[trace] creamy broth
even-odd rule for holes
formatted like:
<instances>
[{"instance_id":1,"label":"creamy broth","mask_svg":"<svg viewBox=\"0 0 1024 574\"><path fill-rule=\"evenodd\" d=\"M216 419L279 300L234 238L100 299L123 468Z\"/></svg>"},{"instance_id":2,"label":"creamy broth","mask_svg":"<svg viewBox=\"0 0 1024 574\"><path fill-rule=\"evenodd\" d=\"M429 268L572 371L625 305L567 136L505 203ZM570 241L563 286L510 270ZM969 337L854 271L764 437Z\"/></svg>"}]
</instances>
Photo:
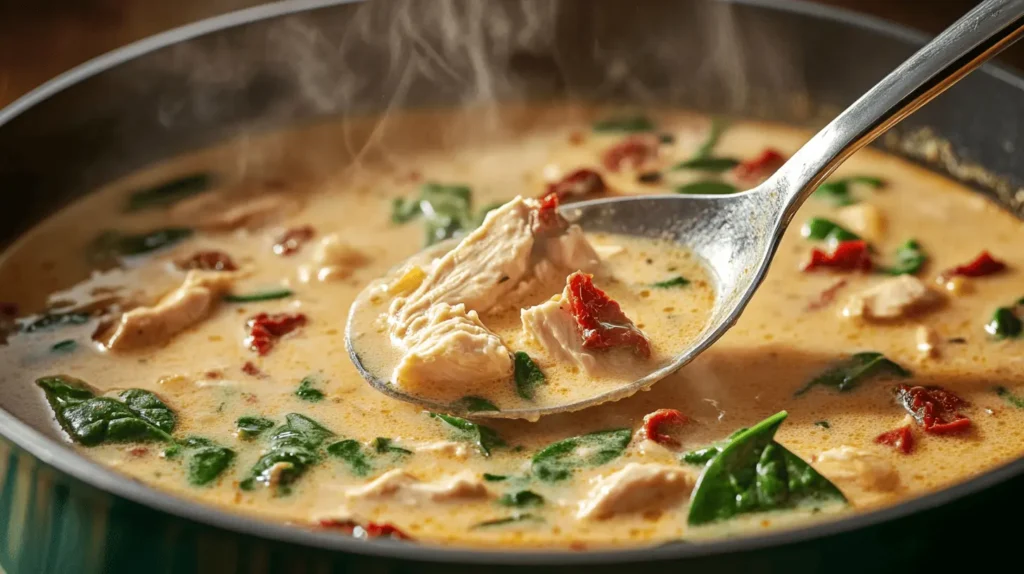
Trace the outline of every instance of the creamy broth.
<instances>
[{"instance_id":1,"label":"creamy broth","mask_svg":"<svg viewBox=\"0 0 1024 574\"><path fill-rule=\"evenodd\" d=\"M708 118L673 110L651 111L664 140L641 166L609 170L601 157L632 135L591 131L608 110L558 106L505 110L496 136L454 137L460 126L484 125L490 114L411 113L339 126L318 126L197 153L131 176L60 211L19 240L0 260L0 301L17 303L24 317L52 306L98 309L88 322L12 332L0 350L0 382L4 407L30 403L50 412L35 379L64 373L86 382L102 395L133 388L152 391L175 413L177 453L165 442L109 442L80 448L81 454L163 490L234 512L311 527L356 523L392 524L419 542L475 546L584 548L639 545L765 531L885 506L957 483L1022 455L1024 410L1008 399L1024 396L1020 339L996 339L983 329L997 307L1010 307L1024 295L1022 222L962 186L876 150L859 151L833 177L871 176L885 186L850 184L859 212L819 196L808 200L787 233L768 277L739 321L724 338L678 373L628 399L536 421L479 420L501 441L484 439L488 457L472 435L414 406L382 396L361 380L344 347L344 327L350 305L362 288L423 247L423 221L391 222L392 200L415 197L424 181L471 186L474 207L544 194L546 185L581 167L597 170L615 194L665 193L688 183L710 180L743 186L732 170L720 175L669 167L694 157L711 130ZM840 488L850 504L803 504L794 510L745 514L707 526L688 526L689 497L703 466L680 461L684 453L705 447L784 409L788 414L774 438ZM697 263L663 246L603 235L593 243L622 245L623 253L601 258L619 282L602 285L666 357L696 329L692 300L710 306L711 282ZM117 321L121 310L149 307L182 284L187 274L173 264L210 249L226 253L240 267L227 286L204 286L212 295L200 319L154 344L106 351L91 338L102 321ZM929 259L915 275L935 299L924 307L886 318L891 276L855 271L801 270L812 249L830 249L801 236L801 224L813 217L828 218L869 239L876 259L892 263L897 248L915 238ZM334 433L312 448L317 459L287 487L244 483L288 413L303 414ZM140 232L168 226L202 227L171 247L93 273L85 248L104 229ZM897 383L941 387L966 400L970 428L950 435L924 431L892 397ZM562 480L541 480L530 458L558 440L617 428L622 453L571 466ZM738 122L727 127L712 155L750 161L768 147L792 154L810 134L780 125ZM191 212L178 206L121 213L131 192L200 170L221 175L213 190L182 201L213 201ZM913 373L910 378L868 377L844 393L824 385L794 394L835 363L863 351L875 351ZM251 349L246 322L259 313L304 314L306 323L278 338L264 357ZM595 504L606 481L642 474L657 469L639 489L660 493L656 499L620 512ZM226 469L205 486L190 485L189 467L201 445L186 445L188 436L201 436L235 453ZM660 409L677 409L690 421L670 427L678 446L651 441L643 431L644 416ZM935 281L942 272L970 261L986 249L1007 268L988 276ZM539 391L575 390L573 378L538 353L538 364L553 383ZM314 235L289 256L274 254L282 235L307 225ZM914 442L909 454L875 440L880 434L906 426ZM248 294L288 288L292 295L258 302L218 301L224 293ZM263 417L275 426L246 439L235 426L240 417ZM215 202L241 189L256 194L237 201L252 211L244 217ZM642 287L677 273L696 280L676 291ZM287 198L260 218L257 199L276 194ZM515 323L494 326L517 350ZM527 489L544 500L502 499ZM877 286L884 297L859 297ZM501 407L503 396L487 396Z\"/></svg>"}]
</instances>

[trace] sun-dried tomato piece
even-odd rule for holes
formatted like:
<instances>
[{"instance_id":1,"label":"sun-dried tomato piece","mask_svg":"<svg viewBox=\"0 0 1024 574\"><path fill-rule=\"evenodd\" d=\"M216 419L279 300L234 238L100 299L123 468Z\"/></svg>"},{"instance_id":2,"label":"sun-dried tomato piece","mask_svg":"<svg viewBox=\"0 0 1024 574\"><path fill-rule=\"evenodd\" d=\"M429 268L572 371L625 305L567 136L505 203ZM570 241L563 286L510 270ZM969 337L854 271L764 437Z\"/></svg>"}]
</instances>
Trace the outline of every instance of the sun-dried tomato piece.
<instances>
[{"instance_id":1,"label":"sun-dried tomato piece","mask_svg":"<svg viewBox=\"0 0 1024 574\"><path fill-rule=\"evenodd\" d=\"M315 230L308 225L288 229L277 241L273 247L274 253L281 256L287 256L291 255L300 249L303 244L307 242L315 236Z\"/></svg>"},{"instance_id":2,"label":"sun-dried tomato piece","mask_svg":"<svg viewBox=\"0 0 1024 574\"><path fill-rule=\"evenodd\" d=\"M351 520L323 519L319 521L319 525L324 528L339 529L356 538L365 539L384 537L401 540L412 540L412 538L390 523L382 523L368 522L364 525Z\"/></svg>"},{"instance_id":3,"label":"sun-dried tomato piece","mask_svg":"<svg viewBox=\"0 0 1024 574\"><path fill-rule=\"evenodd\" d=\"M591 275L576 271L567 280L569 306L583 340L583 347L590 349L606 349L616 347L626 347L632 349L635 354L643 358L650 358L650 345L646 337L622 311L619 305L604 292L595 286Z\"/></svg>"},{"instance_id":4,"label":"sun-dried tomato piece","mask_svg":"<svg viewBox=\"0 0 1024 574\"><path fill-rule=\"evenodd\" d=\"M816 248L812 249L810 260L803 266L803 271L810 271L820 268L828 268L849 271L857 270L870 271L872 264L867 243L862 240L853 240L849 241L843 241L836 244L831 254Z\"/></svg>"},{"instance_id":5,"label":"sun-dried tomato piece","mask_svg":"<svg viewBox=\"0 0 1024 574\"><path fill-rule=\"evenodd\" d=\"M560 200L557 194L552 193L543 197L540 201L540 205L534 213L532 224L532 230L535 236L554 236L563 233L569 226L568 221L563 218L558 212L558 208Z\"/></svg>"},{"instance_id":6,"label":"sun-dried tomato piece","mask_svg":"<svg viewBox=\"0 0 1024 574\"><path fill-rule=\"evenodd\" d=\"M300 327L306 324L308 318L303 314L293 314L281 313L270 315L266 313L260 313L249 319L246 324L250 332L244 342L247 347L255 351L261 356L266 355L271 350L278 339Z\"/></svg>"},{"instance_id":7,"label":"sun-dried tomato piece","mask_svg":"<svg viewBox=\"0 0 1024 574\"><path fill-rule=\"evenodd\" d=\"M262 376L262 372L252 361L246 361L241 370L246 374L251 376L258 377Z\"/></svg>"},{"instance_id":8,"label":"sun-dried tomato piece","mask_svg":"<svg viewBox=\"0 0 1024 574\"><path fill-rule=\"evenodd\" d=\"M560 200L600 193L606 191L607 187L601 175L592 169L577 169L556 182L549 183L543 197L556 194Z\"/></svg>"},{"instance_id":9,"label":"sun-dried tomato piece","mask_svg":"<svg viewBox=\"0 0 1024 574\"><path fill-rule=\"evenodd\" d=\"M664 427L671 426L680 426L689 422L689 419L679 411L675 409L658 409L644 417L643 431L645 435L648 439L660 444L664 444L676 446L680 444L678 440L670 434L666 433Z\"/></svg>"},{"instance_id":10,"label":"sun-dried tomato piece","mask_svg":"<svg viewBox=\"0 0 1024 574\"><path fill-rule=\"evenodd\" d=\"M221 251L214 250L198 251L188 258L177 261L176 265L179 269L186 270L234 271L239 268L228 254Z\"/></svg>"},{"instance_id":11,"label":"sun-dried tomato piece","mask_svg":"<svg viewBox=\"0 0 1024 574\"><path fill-rule=\"evenodd\" d=\"M971 420L960 412L968 403L952 392L936 386L923 387L900 384L895 391L897 400L914 418L921 427L927 432L935 434L948 434L961 432L969 428L971 424Z\"/></svg>"},{"instance_id":12,"label":"sun-dried tomato piece","mask_svg":"<svg viewBox=\"0 0 1024 574\"><path fill-rule=\"evenodd\" d=\"M892 446L900 452L904 454L911 454L914 444L912 431L909 426L904 426L881 434L874 439L876 443Z\"/></svg>"},{"instance_id":13,"label":"sun-dried tomato piece","mask_svg":"<svg viewBox=\"0 0 1024 574\"><path fill-rule=\"evenodd\" d=\"M954 275L958 275L970 277L979 277L998 273L1006 268L1006 264L992 257L988 251L982 251L975 259L966 264L955 267L942 274L947 276Z\"/></svg>"},{"instance_id":14,"label":"sun-dried tomato piece","mask_svg":"<svg viewBox=\"0 0 1024 574\"><path fill-rule=\"evenodd\" d=\"M627 139L606 150L602 156L602 163L606 169L617 173L623 169L635 169L657 156L658 149L657 140L647 137L640 136Z\"/></svg>"},{"instance_id":15,"label":"sun-dried tomato piece","mask_svg":"<svg viewBox=\"0 0 1024 574\"><path fill-rule=\"evenodd\" d=\"M736 177L742 180L753 180L769 176L785 163L786 159L784 155L772 148L766 148L760 155L754 158L740 163L734 170Z\"/></svg>"},{"instance_id":16,"label":"sun-dried tomato piece","mask_svg":"<svg viewBox=\"0 0 1024 574\"><path fill-rule=\"evenodd\" d=\"M839 291L843 289L848 284L848 280L844 279L841 279L822 291L815 300L808 304L807 309L810 310L817 310L825 307L834 301Z\"/></svg>"}]
</instances>

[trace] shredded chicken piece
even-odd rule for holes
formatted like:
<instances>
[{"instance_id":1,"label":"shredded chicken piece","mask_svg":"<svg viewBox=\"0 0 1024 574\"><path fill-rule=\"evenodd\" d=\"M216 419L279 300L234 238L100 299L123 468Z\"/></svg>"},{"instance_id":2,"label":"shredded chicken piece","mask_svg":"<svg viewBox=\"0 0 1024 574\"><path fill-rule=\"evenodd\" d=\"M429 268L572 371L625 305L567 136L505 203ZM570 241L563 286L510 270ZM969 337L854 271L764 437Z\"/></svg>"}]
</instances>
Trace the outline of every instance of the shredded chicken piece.
<instances>
[{"instance_id":1,"label":"shredded chicken piece","mask_svg":"<svg viewBox=\"0 0 1024 574\"><path fill-rule=\"evenodd\" d=\"M851 297L842 310L842 314L847 317L862 317L869 320L886 320L900 318L933 306L941 301L941 296L915 277L908 275L899 275L885 280L874 286Z\"/></svg>"},{"instance_id":2,"label":"shredded chicken piece","mask_svg":"<svg viewBox=\"0 0 1024 574\"><path fill-rule=\"evenodd\" d=\"M864 202L840 208L835 215L840 223L858 235L872 242L879 241L885 237L886 221L883 212L877 207L869 203Z\"/></svg>"},{"instance_id":3,"label":"shredded chicken piece","mask_svg":"<svg viewBox=\"0 0 1024 574\"><path fill-rule=\"evenodd\" d=\"M415 505L429 502L442 503L484 499L489 497L490 493L480 479L468 471L434 482L423 482L411 474L399 469L394 469L363 486L354 488L346 492L346 497L351 500L384 500L405 505Z\"/></svg>"},{"instance_id":4,"label":"shredded chicken piece","mask_svg":"<svg viewBox=\"0 0 1024 574\"><path fill-rule=\"evenodd\" d=\"M121 315L120 319L110 328L100 334L98 339L106 348L119 351L166 343L170 338L204 319L218 303L221 297L240 276L237 272L193 270L188 272L182 285L151 307L138 307Z\"/></svg>"},{"instance_id":5,"label":"shredded chicken piece","mask_svg":"<svg viewBox=\"0 0 1024 574\"><path fill-rule=\"evenodd\" d=\"M845 445L819 453L812 460L812 466L844 490L851 489L858 491L877 492L892 492L900 488L900 477L894 466L880 456L867 451Z\"/></svg>"},{"instance_id":6,"label":"shredded chicken piece","mask_svg":"<svg viewBox=\"0 0 1024 574\"><path fill-rule=\"evenodd\" d=\"M460 460L465 460L471 454L472 450L470 446L465 442L445 441L438 441L414 447L416 451L426 453L437 456L444 456Z\"/></svg>"},{"instance_id":7,"label":"shredded chicken piece","mask_svg":"<svg viewBox=\"0 0 1024 574\"><path fill-rule=\"evenodd\" d=\"M399 381L406 386L418 387L440 382L447 384L453 381L486 381L509 377L512 373L513 365L510 353L499 337L486 328L475 311L468 311L463 303L453 306L446 303L438 303L428 309L425 314L417 319L417 328L403 340L406 350L393 375L393 380Z\"/></svg>"},{"instance_id":8,"label":"shredded chicken piece","mask_svg":"<svg viewBox=\"0 0 1024 574\"><path fill-rule=\"evenodd\" d=\"M299 266L298 273L300 281L307 283L314 280L321 282L348 278L358 269L368 264L369 260L364 253L342 241L338 234L333 233L322 238L315 247L310 263Z\"/></svg>"},{"instance_id":9,"label":"shredded chicken piece","mask_svg":"<svg viewBox=\"0 0 1024 574\"><path fill-rule=\"evenodd\" d=\"M679 503L691 491L693 484L687 473L682 468L652 463L629 463L623 469L598 479L588 496L580 505L577 518L599 520L619 514L662 510Z\"/></svg>"},{"instance_id":10,"label":"shredded chicken piece","mask_svg":"<svg viewBox=\"0 0 1024 574\"><path fill-rule=\"evenodd\" d=\"M933 328L923 325L919 325L915 332L916 347L923 358L932 358L938 356L938 346L940 341L938 335Z\"/></svg>"},{"instance_id":11,"label":"shredded chicken piece","mask_svg":"<svg viewBox=\"0 0 1024 574\"><path fill-rule=\"evenodd\" d=\"M576 321L569 311L566 290L556 298L539 305L521 310L520 315L522 326L527 339L539 345L547 354L560 363L572 363L589 375L596 374L599 369L599 364L595 355L583 348L583 340L580 335Z\"/></svg>"}]
</instances>

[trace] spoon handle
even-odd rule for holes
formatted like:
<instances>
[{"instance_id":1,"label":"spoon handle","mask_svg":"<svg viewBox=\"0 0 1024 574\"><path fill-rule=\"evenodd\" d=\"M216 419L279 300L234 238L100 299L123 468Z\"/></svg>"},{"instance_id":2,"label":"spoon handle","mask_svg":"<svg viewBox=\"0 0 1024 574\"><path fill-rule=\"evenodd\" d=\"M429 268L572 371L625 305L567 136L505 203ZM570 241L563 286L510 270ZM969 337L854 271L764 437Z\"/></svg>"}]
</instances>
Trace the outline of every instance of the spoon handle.
<instances>
[{"instance_id":1,"label":"spoon handle","mask_svg":"<svg viewBox=\"0 0 1024 574\"><path fill-rule=\"evenodd\" d=\"M786 226L806 197L850 155L870 143L898 122L950 87L970 72L1014 42L1024 33L1024 0L986 0L962 17L907 60L857 100L813 137L780 168L768 183L768 188L785 192L779 195L782 226Z\"/></svg>"}]
</instances>

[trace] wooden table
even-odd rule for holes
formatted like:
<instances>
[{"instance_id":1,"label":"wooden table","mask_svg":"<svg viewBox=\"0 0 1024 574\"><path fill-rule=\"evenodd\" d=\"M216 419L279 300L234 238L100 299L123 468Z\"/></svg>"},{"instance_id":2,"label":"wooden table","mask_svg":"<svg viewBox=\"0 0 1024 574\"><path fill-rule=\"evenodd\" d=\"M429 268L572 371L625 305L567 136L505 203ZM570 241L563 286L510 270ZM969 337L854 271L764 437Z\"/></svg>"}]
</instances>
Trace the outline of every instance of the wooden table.
<instances>
[{"instance_id":1,"label":"wooden table","mask_svg":"<svg viewBox=\"0 0 1024 574\"><path fill-rule=\"evenodd\" d=\"M259 0L46 0L0 0L0 106L4 105L42 82L88 59L117 47L161 31L225 12L260 4ZM975 4L978 0L815 0L822 3L844 7L879 16L936 34ZM1024 43L1010 49L1001 58L1024 70Z\"/></svg>"}]
</instances>

